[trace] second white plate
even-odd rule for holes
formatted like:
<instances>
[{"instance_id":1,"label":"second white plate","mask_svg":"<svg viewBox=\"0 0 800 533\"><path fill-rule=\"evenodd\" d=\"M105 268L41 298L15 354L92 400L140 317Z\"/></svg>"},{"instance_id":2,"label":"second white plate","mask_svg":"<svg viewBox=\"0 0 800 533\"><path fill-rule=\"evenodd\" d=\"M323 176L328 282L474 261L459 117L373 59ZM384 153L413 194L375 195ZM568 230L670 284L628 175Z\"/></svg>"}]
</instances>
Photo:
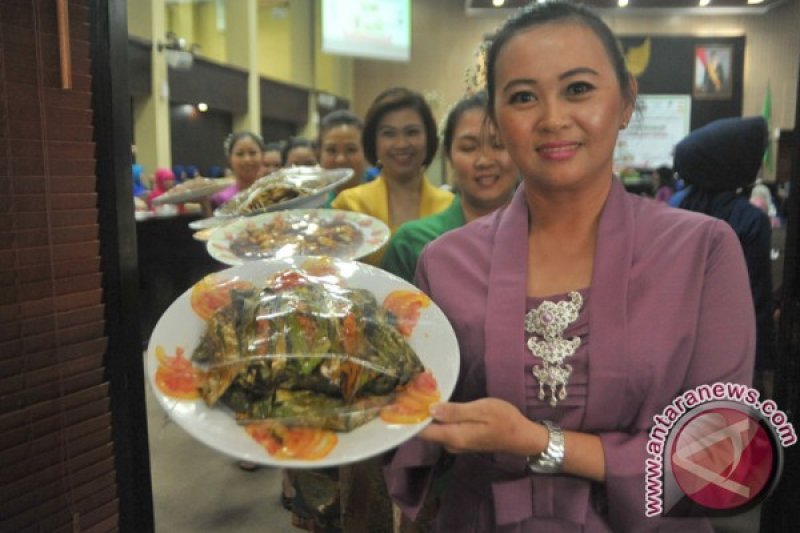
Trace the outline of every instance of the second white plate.
<instances>
[{"instance_id":1,"label":"second white plate","mask_svg":"<svg viewBox=\"0 0 800 533\"><path fill-rule=\"evenodd\" d=\"M358 259L376 251L386 243L390 236L390 230L382 221L367 215L349 211L329 209L298 209L263 214L240 219L214 231L208 240L207 249L213 258L223 263L234 266L251 261L269 258L285 258L301 255L325 255L341 259Z\"/></svg>"}]
</instances>

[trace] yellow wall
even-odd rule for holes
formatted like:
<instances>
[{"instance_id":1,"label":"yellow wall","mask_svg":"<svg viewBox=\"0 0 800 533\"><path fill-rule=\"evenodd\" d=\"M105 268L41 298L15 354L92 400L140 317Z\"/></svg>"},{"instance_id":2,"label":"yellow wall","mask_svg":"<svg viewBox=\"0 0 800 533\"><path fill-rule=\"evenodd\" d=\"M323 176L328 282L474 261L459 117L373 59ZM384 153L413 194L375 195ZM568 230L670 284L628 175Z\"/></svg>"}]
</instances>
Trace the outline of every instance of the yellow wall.
<instances>
[{"instance_id":1,"label":"yellow wall","mask_svg":"<svg viewBox=\"0 0 800 533\"><path fill-rule=\"evenodd\" d=\"M200 55L204 58L212 60L221 63L226 63L227 57L225 31L217 29L217 8L214 2L194 4L194 22L195 42L201 46Z\"/></svg>"},{"instance_id":2,"label":"yellow wall","mask_svg":"<svg viewBox=\"0 0 800 533\"><path fill-rule=\"evenodd\" d=\"M168 4L166 7L166 30L175 33L178 37L186 39L189 44L197 42L194 30L194 4Z\"/></svg>"},{"instance_id":3,"label":"yellow wall","mask_svg":"<svg viewBox=\"0 0 800 533\"><path fill-rule=\"evenodd\" d=\"M290 10L286 8L274 8L261 5L258 9L258 35L259 61L259 73L266 77L287 82L292 82L290 43Z\"/></svg>"},{"instance_id":4,"label":"yellow wall","mask_svg":"<svg viewBox=\"0 0 800 533\"><path fill-rule=\"evenodd\" d=\"M151 33L152 19L150 5L143 3L129 1L127 4L127 13L128 31L129 35L149 40Z\"/></svg>"}]
</instances>

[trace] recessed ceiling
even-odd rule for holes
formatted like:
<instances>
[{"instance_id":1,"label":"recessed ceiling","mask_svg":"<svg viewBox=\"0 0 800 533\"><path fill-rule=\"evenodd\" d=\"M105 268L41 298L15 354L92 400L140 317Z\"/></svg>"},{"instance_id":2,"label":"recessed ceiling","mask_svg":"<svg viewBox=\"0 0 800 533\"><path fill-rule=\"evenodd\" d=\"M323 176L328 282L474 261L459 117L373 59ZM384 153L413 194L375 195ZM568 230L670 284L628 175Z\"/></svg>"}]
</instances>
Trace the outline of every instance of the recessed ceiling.
<instances>
[{"instance_id":1,"label":"recessed ceiling","mask_svg":"<svg viewBox=\"0 0 800 533\"><path fill-rule=\"evenodd\" d=\"M581 3L600 10L601 12L613 10L615 15L620 14L701 14L712 15L735 14L747 14L756 15L761 14L789 0L764 0L760 3L750 5L747 0L713 0L705 7L698 7L699 0L628 0L628 7L620 8L617 0L583 0ZM493 5L493 0L466 0L466 11L471 14L487 14L492 11L505 11L515 9L531 3L531 0L505 0L500 8Z\"/></svg>"}]
</instances>

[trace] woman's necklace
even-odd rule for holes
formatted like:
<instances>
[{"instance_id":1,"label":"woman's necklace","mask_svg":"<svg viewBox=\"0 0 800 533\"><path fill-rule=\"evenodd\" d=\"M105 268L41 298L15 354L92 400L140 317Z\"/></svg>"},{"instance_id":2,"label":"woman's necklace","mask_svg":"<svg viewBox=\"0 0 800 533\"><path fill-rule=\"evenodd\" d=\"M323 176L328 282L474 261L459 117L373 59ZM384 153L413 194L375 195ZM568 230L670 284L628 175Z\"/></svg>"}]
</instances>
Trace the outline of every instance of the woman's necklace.
<instances>
[{"instance_id":1,"label":"woman's necklace","mask_svg":"<svg viewBox=\"0 0 800 533\"><path fill-rule=\"evenodd\" d=\"M525 330L533 335L527 340L527 346L533 356L542 359L543 366L535 365L532 369L532 373L539 383L539 400L545 400L545 387L550 389L550 405L554 407L567 396L566 386L573 369L571 365L564 363L565 359L573 355L582 342L577 336L570 339L563 338L563 333L571 323L577 320L583 301L581 294L573 290L569 294L570 300L558 302L544 301L536 308L527 312L525 320Z\"/></svg>"}]
</instances>

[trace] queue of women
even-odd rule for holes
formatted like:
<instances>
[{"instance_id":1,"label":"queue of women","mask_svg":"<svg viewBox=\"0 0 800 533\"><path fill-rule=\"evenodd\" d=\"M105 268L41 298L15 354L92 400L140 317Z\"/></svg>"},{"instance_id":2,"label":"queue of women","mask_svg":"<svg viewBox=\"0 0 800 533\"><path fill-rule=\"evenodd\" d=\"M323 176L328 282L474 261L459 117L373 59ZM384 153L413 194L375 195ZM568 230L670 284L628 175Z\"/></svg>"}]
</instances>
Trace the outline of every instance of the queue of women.
<instances>
[{"instance_id":1,"label":"queue of women","mask_svg":"<svg viewBox=\"0 0 800 533\"><path fill-rule=\"evenodd\" d=\"M654 415L687 389L713 382L751 383L754 363L755 325L747 268L735 233L723 221L628 194L612 171L612 157L619 130L626 128L636 107L637 87L610 29L595 13L572 3L558 0L528 6L511 17L487 42L485 91L470 95L454 106L444 122L442 148L452 170L455 194L432 185L424 173L440 145L432 112L420 94L401 87L378 94L362 122L350 112L335 112L322 120L316 152L308 144L267 150L257 135L242 132L231 136L225 147L236 183L211 199L216 205L253 183L267 164L319 164L324 168L352 168L355 176L328 199L330 207L366 213L387 223L393 236L387 246L364 260L416 283L443 310L457 334L461 360L459 381L452 398L431 408L434 422L388 456L345 467L290 474L284 497L297 525L313 531L504 531L639 531L664 528L711 531L707 518L645 518L645 448ZM325 492L326 509L315 504L312 487ZM370 181L371 165L380 172Z\"/></svg>"}]
</instances>

